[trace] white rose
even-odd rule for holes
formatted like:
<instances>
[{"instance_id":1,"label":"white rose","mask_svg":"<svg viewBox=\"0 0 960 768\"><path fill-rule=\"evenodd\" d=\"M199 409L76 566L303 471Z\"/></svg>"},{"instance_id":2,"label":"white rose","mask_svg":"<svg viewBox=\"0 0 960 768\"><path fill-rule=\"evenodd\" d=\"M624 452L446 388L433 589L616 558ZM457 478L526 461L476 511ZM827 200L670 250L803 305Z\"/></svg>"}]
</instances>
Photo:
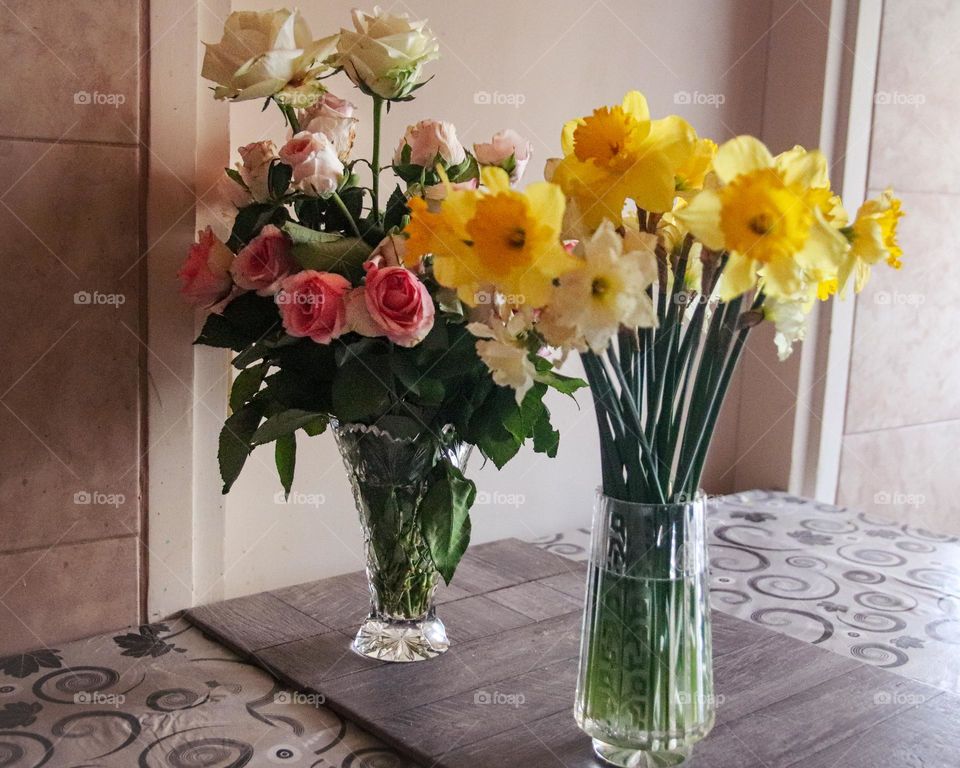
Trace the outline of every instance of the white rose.
<instances>
[{"instance_id":1,"label":"white rose","mask_svg":"<svg viewBox=\"0 0 960 768\"><path fill-rule=\"evenodd\" d=\"M322 133L333 143L339 157L344 161L348 160L355 140L358 120L354 115L357 106L328 92L319 101L300 114L299 121L302 128L313 133Z\"/></svg>"},{"instance_id":2,"label":"white rose","mask_svg":"<svg viewBox=\"0 0 960 768\"><path fill-rule=\"evenodd\" d=\"M408 96L417 84L421 75L422 65L439 57L439 45L433 34L425 25L426 20L412 21L405 15L387 15L377 6L372 15L355 9L353 13L354 31L341 29L337 46L336 66L341 67L352 81L365 93L390 100L402 99Z\"/></svg>"},{"instance_id":3,"label":"white rose","mask_svg":"<svg viewBox=\"0 0 960 768\"><path fill-rule=\"evenodd\" d=\"M285 10L264 12L233 12L226 20L222 39L218 44L204 43L206 50L201 73L203 77L216 83L215 97L219 99L249 100L277 96L280 101L303 104L311 103L324 92L316 77L328 66L323 63L335 50L336 35L315 41L306 22L299 13Z\"/></svg>"},{"instance_id":4,"label":"white rose","mask_svg":"<svg viewBox=\"0 0 960 768\"><path fill-rule=\"evenodd\" d=\"M295 186L306 194L318 196L327 195L335 191L342 180L345 168L338 156L333 144L324 134L302 131L291 138L280 152L280 160L293 167L292 181Z\"/></svg>"},{"instance_id":5,"label":"white rose","mask_svg":"<svg viewBox=\"0 0 960 768\"><path fill-rule=\"evenodd\" d=\"M276 148L271 140L256 142L243 146L238 149L242 162L237 167L242 178L254 199L260 203L269 199L268 179L271 162L277 157Z\"/></svg>"},{"instance_id":6,"label":"white rose","mask_svg":"<svg viewBox=\"0 0 960 768\"><path fill-rule=\"evenodd\" d=\"M456 129L451 123L433 120L423 120L414 125L408 126L395 151L393 161L394 165L411 164L425 167L432 170L438 161L442 161L447 168L463 163L466 158L466 151L456 136ZM409 158L404 159L404 149L409 146L410 150Z\"/></svg>"},{"instance_id":7,"label":"white rose","mask_svg":"<svg viewBox=\"0 0 960 768\"><path fill-rule=\"evenodd\" d=\"M532 144L512 129L507 129L496 133L489 143L474 144L474 153L479 164L484 165L502 167L510 173L511 182L516 183L522 176L532 154ZM511 156L514 160L511 168L510 163Z\"/></svg>"}]
</instances>

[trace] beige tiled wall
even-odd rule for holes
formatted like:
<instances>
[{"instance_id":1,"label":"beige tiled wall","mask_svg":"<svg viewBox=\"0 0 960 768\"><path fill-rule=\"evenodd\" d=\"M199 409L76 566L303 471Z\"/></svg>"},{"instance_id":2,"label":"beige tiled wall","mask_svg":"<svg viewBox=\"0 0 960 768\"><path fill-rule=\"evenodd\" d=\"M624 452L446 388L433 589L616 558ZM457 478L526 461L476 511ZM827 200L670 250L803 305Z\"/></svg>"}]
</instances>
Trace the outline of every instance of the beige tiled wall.
<instances>
[{"instance_id":1,"label":"beige tiled wall","mask_svg":"<svg viewBox=\"0 0 960 768\"><path fill-rule=\"evenodd\" d=\"M8 0L0 4L0 44L5 53L0 92L0 325L4 329L0 367L0 653L43 646L138 621L140 599L141 367L140 149L141 4L127 0Z\"/></svg>"},{"instance_id":2,"label":"beige tiled wall","mask_svg":"<svg viewBox=\"0 0 960 768\"><path fill-rule=\"evenodd\" d=\"M900 193L907 215L901 222L901 242L905 252L902 271L875 268L870 284L858 299L838 495L840 501L938 531L960 533L960 477L954 464L960 443L960 351L956 331L960 324L960 306L955 300L960 281L960 263L953 240L960 227L960 108L956 99L960 62L957 32L960 28L960 4L952 0L888 0L884 6L871 150L870 179L871 195L890 184Z\"/></svg>"}]
</instances>

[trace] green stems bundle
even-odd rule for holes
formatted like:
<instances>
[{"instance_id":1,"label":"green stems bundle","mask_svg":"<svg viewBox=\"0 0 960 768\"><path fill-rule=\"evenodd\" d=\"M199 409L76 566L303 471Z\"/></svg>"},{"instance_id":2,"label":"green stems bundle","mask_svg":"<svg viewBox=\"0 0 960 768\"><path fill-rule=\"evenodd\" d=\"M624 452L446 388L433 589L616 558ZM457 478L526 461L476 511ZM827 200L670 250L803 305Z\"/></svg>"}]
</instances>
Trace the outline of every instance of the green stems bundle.
<instances>
[{"instance_id":1,"label":"green stems bundle","mask_svg":"<svg viewBox=\"0 0 960 768\"><path fill-rule=\"evenodd\" d=\"M758 291L746 311L744 295L727 302L710 299L727 263L727 254L702 250L699 256L702 268L699 286L689 288L686 283L694 242L689 235L671 256L659 247L657 253L659 279L648 291L656 307L657 327L621 330L615 342L611 342L603 354L584 352L582 358L594 400L600 436L603 489L608 496L628 501L660 504L693 498L699 485L716 422L751 327L762 320L763 293Z\"/></svg>"}]
</instances>

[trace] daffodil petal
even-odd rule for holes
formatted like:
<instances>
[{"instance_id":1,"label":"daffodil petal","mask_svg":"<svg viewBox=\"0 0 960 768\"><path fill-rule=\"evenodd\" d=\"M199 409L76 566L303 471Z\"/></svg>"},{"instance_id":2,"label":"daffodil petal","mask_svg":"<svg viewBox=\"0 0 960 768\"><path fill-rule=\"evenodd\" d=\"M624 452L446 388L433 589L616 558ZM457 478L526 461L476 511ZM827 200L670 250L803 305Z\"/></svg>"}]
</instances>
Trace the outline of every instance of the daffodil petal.
<instances>
[{"instance_id":1,"label":"daffodil petal","mask_svg":"<svg viewBox=\"0 0 960 768\"><path fill-rule=\"evenodd\" d=\"M700 192L685 206L675 213L676 218L708 248L716 251L723 250L725 243L724 236L720 226L720 218L722 206L721 198L715 191L705 190Z\"/></svg>"},{"instance_id":2,"label":"daffodil petal","mask_svg":"<svg viewBox=\"0 0 960 768\"><path fill-rule=\"evenodd\" d=\"M757 282L756 261L735 252L730 257L720 279L718 287L719 298L723 301L729 301L745 293L753 288Z\"/></svg>"},{"instance_id":3,"label":"daffodil petal","mask_svg":"<svg viewBox=\"0 0 960 768\"><path fill-rule=\"evenodd\" d=\"M777 156L776 164L787 184L797 184L805 188L829 188L829 176L827 159L820 150L807 151L802 147L797 146Z\"/></svg>"},{"instance_id":4,"label":"daffodil petal","mask_svg":"<svg viewBox=\"0 0 960 768\"><path fill-rule=\"evenodd\" d=\"M762 142L754 137L743 135L730 140L719 147L713 161L713 167L720 180L727 183L739 175L749 173L753 171L773 166L774 162L772 155Z\"/></svg>"},{"instance_id":5,"label":"daffodil petal","mask_svg":"<svg viewBox=\"0 0 960 768\"><path fill-rule=\"evenodd\" d=\"M624 111L639 121L648 121L650 118L649 108L645 96L639 91L634 90L627 93L624 98L622 103L622 107Z\"/></svg>"},{"instance_id":6,"label":"daffodil petal","mask_svg":"<svg viewBox=\"0 0 960 768\"><path fill-rule=\"evenodd\" d=\"M571 155L574 151L574 131L584 122L580 117L566 122L562 130L561 139L561 147L564 155Z\"/></svg>"},{"instance_id":7,"label":"daffodil petal","mask_svg":"<svg viewBox=\"0 0 960 768\"><path fill-rule=\"evenodd\" d=\"M504 169L497 166L484 166L481 170L481 182L486 187L494 194L509 191L510 187L509 175Z\"/></svg>"}]
</instances>

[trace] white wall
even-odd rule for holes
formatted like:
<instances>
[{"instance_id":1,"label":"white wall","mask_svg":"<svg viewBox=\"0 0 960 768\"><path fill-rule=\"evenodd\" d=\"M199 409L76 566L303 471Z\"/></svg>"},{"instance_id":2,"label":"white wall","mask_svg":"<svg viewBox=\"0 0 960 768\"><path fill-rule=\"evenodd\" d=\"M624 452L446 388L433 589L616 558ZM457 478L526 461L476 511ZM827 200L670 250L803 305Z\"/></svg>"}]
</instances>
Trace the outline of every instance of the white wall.
<instances>
[{"instance_id":1,"label":"white wall","mask_svg":"<svg viewBox=\"0 0 960 768\"><path fill-rule=\"evenodd\" d=\"M701 133L721 141L739 133L761 131L770 4L767 0L660 2L613 0L550 2L543 0L489 0L485 2L399 2L390 8L428 19L441 41L443 59L428 68L436 77L411 103L395 105L385 124L385 151L391 152L405 125L428 116L454 121L464 143L485 140L499 128L513 127L534 141L536 156L528 171L528 181L540 178L543 160L558 153L562 122L600 105L618 102L626 90L638 88L647 94L654 117L675 112L690 120ZM330 435L311 440L301 436L294 492L324 499L322 504L283 505L273 502L278 487L270 447L256 451L226 502L225 589L227 597L285 585L358 568L363 564L360 532L342 465ZM474 543L507 536L529 537L589 524L594 489L599 480L597 440L592 408L587 397L581 397L582 408L557 395L549 401L562 434L559 457L552 461L525 451L502 472L475 465L470 474L495 503L477 505L473 511ZM231 110L231 143L235 147L258 138L283 139L282 123L275 110L264 113L253 103L221 107ZM349 23L350 2L307 3L303 10L317 37ZM369 102L340 75L328 81L330 89L369 110ZM522 95L522 106L475 104L476 92ZM721 105L674 103L680 93L722 95ZM368 157L370 140L368 124L361 125L357 149ZM276 3L249 0L235 9L267 9Z\"/></svg>"}]
</instances>

